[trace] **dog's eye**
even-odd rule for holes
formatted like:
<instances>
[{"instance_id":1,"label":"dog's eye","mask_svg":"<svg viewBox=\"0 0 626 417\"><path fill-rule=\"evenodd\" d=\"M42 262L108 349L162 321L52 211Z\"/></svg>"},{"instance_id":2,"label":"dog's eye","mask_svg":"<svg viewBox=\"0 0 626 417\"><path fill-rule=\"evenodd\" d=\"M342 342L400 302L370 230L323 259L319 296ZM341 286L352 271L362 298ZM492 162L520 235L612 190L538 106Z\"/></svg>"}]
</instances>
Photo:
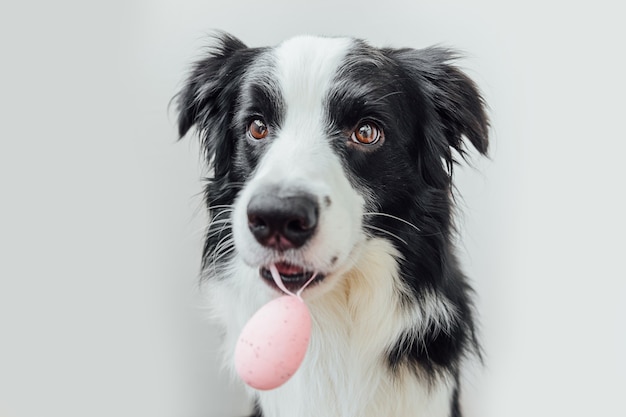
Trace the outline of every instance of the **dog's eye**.
<instances>
[{"instance_id":1,"label":"dog's eye","mask_svg":"<svg viewBox=\"0 0 626 417\"><path fill-rule=\"evenodd\" d=\"M251 123L248 128L248 134L252 139L259 140L264 139L268 135L269 131L267 126L264 121L259 119L254 119Z\"/></svg>"},{"instance_id":2,"label":"dog's eye","mask_svg":"<svg viewBox=\"0 0 626 417\"><path fill-rule=\"evenodd\" d=\"M378 126L372 122L366 121L368 122L361 122L354 131L351 136L351 140L356 143L367 145L372 145L378 142L382 138L383 134L382 130Z\"/></svg>"}]
</instances>

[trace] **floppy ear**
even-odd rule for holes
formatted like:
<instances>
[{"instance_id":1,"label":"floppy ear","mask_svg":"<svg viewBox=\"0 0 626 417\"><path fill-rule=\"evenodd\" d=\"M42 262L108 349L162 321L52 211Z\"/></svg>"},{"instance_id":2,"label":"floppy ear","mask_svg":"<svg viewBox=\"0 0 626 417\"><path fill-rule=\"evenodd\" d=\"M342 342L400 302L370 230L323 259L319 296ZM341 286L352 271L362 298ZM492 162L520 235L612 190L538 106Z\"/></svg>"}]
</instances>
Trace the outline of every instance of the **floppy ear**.
<instances>
[{"instance_id":1,"label":"floppy ear","mask_svg":"<svg viewBox=\"0 0 626 417\"><path fill-rule=\"evenodd\" d=\"M488 149L488 138L489 122L486 114L484 101L475 83L459 69L451 63L458 57L451 51L443 48L433 47L421 50L403 49L392 51L393 55L411 76L419 80L426 100L433 106L438 118L438 129L442 131L446 142L445 158L450 169L454 161L450 149L455 149L462 157L466 157L466 149L463 138L467 139L481 154L486 154Z\"/></svg>"},{"instance_id":2,"label":"floppy ear","mask_svg":"<svg viewBox=\"0 0 626 417\"><path fill-rule=\"evenodd\" d=\"M207 162L213 161L216 178L225 175L230 168L231 156L234 146L230 137L230 118L233 113L239 82L244 70L241 59L237 59L238 52L248 48L239 40L227 34L219 34L214 41L214 45L210 50L208 55L194 64L183 88L175 98L177 102L178 112L178 131L181 139L194 124L199 132Z\"/></svg>"}]
</instances>

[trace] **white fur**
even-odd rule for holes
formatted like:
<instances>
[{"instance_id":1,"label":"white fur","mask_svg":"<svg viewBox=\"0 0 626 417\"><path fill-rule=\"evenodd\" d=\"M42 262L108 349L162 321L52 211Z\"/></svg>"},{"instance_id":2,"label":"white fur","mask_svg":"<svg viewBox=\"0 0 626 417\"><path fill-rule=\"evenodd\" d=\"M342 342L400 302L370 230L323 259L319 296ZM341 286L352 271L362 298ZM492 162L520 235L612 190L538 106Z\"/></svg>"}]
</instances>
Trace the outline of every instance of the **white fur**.
<instances>
[{"instance_id":1,"label":"white fur","mask_svg":"<svg viewBox=\"0 0 626 417\"><path fill-rule=\"evenodd\" d=\"M333 151L327 139L324 103L324 98L339 63L344 56L351 41L347 39L323 39L304 37L288 41L275 50L273 58L277 79L286 107L286 112L281 130L272 134L272 143L260 162L252 179L246 185L236 201L233 219L233 233L236 246L247 264L258 267L277 260L268 258L270 251L255 240L248 230L246 210L250 199L256 190L271 185L281 190L297 190L307 192L317 197L320 208L318 229L312 241L301 251L291 254L287 261L324 273L330 272L334 264L342 265L348 262L348 258L359 240L363 238L360 227L364 203L363 197L353 189L343 171L340 159ZM327 199L332 203L328 206L324 203Z\"/></svg>"},{"instance_id":2,"label":"white fur","mask_svg":"<svg viewBox=\"0 0 626 417\"><path fill-rule=\"evenodd\" d=\"M280 132L273 132L272 142L254 174L237 198L232 218L236 255L230 265L220 272L221 277L207 280L206 288L213 314L226 330L224 349L227 365L233 370L233 355L239 332L258 308L279 295L259 277L259 268L274 260L267 249L257 243L247 229L246 206L255 190L268 185L304 190L318 197L320 204L319 228L311 242L287 260L328 274L326 279L303 293L313 319L311 344L302 366L291 380L277 390L250 393L257 395L266 417L396 417L415 416L448 417L453 385L443 376L430 383L413 372L399 370L393 375L384 361L390 346L408 329L424 330L431 325L445 330L455 313L449 302L431 294L410 308L400 302L401 297L413 297L400 278L398 270L399 254L387 240L366 237L362 225L365 197L352 187L326 136L324 98L339 64L351 44L347 39L324 39L304 37L286 42L276 49L271 59L286 106L286 114ZM322 202L328 197L332 202L328 207Z\"/></svg>"}]
</instances>

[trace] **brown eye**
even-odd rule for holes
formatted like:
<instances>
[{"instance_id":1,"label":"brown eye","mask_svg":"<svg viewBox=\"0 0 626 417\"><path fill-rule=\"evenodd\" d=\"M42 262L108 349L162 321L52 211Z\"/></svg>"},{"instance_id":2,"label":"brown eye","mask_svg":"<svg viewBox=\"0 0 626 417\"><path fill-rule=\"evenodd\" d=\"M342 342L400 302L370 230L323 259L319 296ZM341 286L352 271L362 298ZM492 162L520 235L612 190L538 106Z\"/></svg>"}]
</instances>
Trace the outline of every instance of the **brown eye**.
<instances>
[{"instance_id":1,"label":"brown eye","mask_svg":"<svg viewBox=\"0 0 626 417\"><path fill-rule=\"evenodd\" d=\"M248 127L248 133L250 137L256 140L260 140L265 138L269 132L267 126L263 121L259 119L255 119Z\"/></svg>"},{"instance_id":2,"label":"brown eye","mask_svg":"<svg viewBox=\"0 0 626 417\"><path fill-rule=\"evenodd\" d=\"M372 145L378 142L382 137L382 131L377 125L372 122L361 122L352 134L351 138L353 142L362 144L367 145Z\"/></svg>"}]
</instances>

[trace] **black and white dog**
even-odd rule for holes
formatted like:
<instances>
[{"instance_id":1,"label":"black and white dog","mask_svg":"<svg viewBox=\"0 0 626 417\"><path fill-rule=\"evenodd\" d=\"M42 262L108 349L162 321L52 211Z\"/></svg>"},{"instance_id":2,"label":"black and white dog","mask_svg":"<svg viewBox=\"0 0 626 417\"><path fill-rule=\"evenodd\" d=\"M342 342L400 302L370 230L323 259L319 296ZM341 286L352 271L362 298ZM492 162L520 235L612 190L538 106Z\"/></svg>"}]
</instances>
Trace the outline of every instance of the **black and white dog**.
<instances>
[{"instance_id":1,"label":"black and white dog","mask_svg":"<svg viewBox=\"0 0 626 417\"><path fill-rule=\"evenodd\" d=\"M204 246L203 277L212 310L225 329L224 352L230 365L241 328L259 307L280 295L267 268L274 263L290 290L297 290L314 272L319 275L303 294L313 319L311 342L303 364L291 380L274 391L253 392L258 416L273 417L459 417L459 379L461 362L470 354L478 354L470 289L455 256L452 242L454 205L452 172L456 157L465 156L467 142L483 154L487 151L488 121L478 87L452 63L456 55L445 49L379 49L359 40L343 38L297 37L272 48L250 48L230 35L220 33L208 55L195 64L178 99L180 137L195 125L201 138L203 152L214 173L205 186L206 203L211 219Z\"/></svg>"}]
</instances>

